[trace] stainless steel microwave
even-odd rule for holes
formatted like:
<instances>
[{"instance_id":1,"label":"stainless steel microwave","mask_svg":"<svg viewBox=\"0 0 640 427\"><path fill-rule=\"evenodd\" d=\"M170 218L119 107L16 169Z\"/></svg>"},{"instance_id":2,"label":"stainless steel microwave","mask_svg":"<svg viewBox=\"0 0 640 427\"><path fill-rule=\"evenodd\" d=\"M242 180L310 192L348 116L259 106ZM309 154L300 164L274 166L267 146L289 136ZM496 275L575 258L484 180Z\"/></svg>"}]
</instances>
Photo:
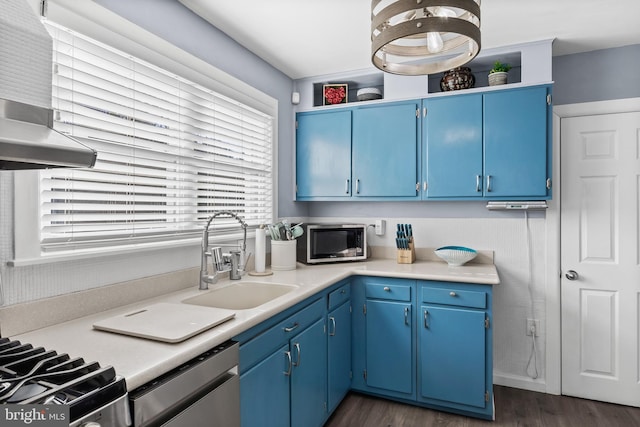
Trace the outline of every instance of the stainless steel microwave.
<instances>
[{"instance_id":1,"label":"stainless steel microwave","mask_svg":"<svg viewBox=\"0 0 640 427\"><path fill-rule=\"evenodd\" d=\"M366 230L367 226L364 224L303 224L304 234L297 239L297 261L309 264L328 263L350 261L362 261L367 259L367 247Z\"/></svg>"}]
</instances>

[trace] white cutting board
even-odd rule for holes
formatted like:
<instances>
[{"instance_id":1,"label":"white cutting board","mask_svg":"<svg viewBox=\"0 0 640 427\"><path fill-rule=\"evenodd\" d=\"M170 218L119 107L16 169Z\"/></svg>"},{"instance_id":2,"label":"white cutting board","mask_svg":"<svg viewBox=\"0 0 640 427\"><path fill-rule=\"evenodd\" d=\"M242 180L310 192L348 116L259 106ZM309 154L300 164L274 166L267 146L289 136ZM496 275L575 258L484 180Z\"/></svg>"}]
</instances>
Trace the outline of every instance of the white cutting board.
<instances>
[{"instance_id":1,"label":"white cutting board","mask_svg":"<svg viewBox=\"0 0 640 427\"><path fill-rule=\"evenodd\" d=\"M171 343L176 343L184 340L231 319L235 316L235 312L231 310L176 303L157 303L143 308L102 320L93 324L93 328L101 330Z\"/></svg>"}]
</instances>

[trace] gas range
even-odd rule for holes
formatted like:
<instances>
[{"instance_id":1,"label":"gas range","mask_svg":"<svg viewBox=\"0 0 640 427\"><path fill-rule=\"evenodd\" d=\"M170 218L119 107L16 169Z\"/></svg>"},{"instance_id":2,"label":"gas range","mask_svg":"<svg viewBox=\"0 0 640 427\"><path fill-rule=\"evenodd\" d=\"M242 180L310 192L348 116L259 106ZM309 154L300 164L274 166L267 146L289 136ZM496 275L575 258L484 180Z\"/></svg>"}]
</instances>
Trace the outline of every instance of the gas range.
<instances>
[{"instance_id":1,"label":"gas range","mask_svg":"<svg viewBox=\"0 0 640 427\"><path fill-rule=\"evenodd\" d=\"M74 427L88 426L97 427L126 427L131 425L128 397L125 380L117 375L112 366L101 367L98 362L86 362L81 358L71 358L68 354L46 349L6 338L0 338L0 404L5 405L7 417L14 413L19 417L22 406L14 405L43 405L42 408L64 405L68 407L68 425Z\"/></svg>"}]
</instances>

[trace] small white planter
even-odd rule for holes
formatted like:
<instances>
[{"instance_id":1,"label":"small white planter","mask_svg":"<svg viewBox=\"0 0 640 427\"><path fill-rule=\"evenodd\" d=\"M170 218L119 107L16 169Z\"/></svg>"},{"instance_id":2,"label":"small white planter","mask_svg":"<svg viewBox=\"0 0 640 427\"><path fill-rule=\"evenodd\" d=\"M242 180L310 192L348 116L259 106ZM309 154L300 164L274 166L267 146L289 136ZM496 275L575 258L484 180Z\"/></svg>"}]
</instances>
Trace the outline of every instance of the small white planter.
<instances>
[{"instance_id":1,"label":"small white planter","mask_svg":"<svg viewBox=\"0 0 640 427\"><path fill-rule=\"evenodd\" d=\"M489 86L501 85L507 83L507 77L508 73L506 72L496 72L488 75L488 80Z\"/></svg>"}]
</instances>

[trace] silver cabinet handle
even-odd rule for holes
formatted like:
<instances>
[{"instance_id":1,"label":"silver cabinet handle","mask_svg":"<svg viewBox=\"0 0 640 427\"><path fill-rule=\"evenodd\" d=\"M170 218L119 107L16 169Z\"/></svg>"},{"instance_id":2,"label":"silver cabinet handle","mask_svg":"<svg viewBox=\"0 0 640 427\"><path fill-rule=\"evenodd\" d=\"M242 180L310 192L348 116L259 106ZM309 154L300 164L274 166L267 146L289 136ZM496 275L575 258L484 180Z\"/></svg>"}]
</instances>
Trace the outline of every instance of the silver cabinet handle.
<instances>
[{"instance_id":1,"label":"silver cabinet handle","mask_svg":"<svg viewBox=\"0 0 640 427\"><path fill-rule=\"evenodd\" d=\"M348 179L346 179L346 183L345 192L347 194L349 194L350 180Z\"/></svg>"},{"instance_id":2,"label":"silver cabinet handle","mask_svg":"<svg viewBox=\"0 0 640 427\"><path fill-rule=\"evenodd\" d=\"M344 295L345 293L346 295L346 290L345 289L341 289L340 293Z\"/></svg>"},{"instance_id":3,"label":"silver cabinet handle","mask_svg":"<svg viewBox=\"0 0 640 427\"><path fill-rule=\"evenodd\" d=\"M425 329L429 329L428 318L428 310L424 310L423 314L424 324Z\"/></svg>"},{"instance_id":4,"label":"silver cabinet handle","mask_svg":"<svg viewBox=\"0 0 640 427\"><path fill-rule=\"evenodd\" d=\"M457 296L456 292L452 291L451 291L449 295L452 297L456 297Z\"/></svg>"},{"instance_id":5,"label":"silver cabinet handle","mask_svg":"<svg viewBox=\"0 0 640 427\"><path fill-rule=\"evenodd\" d=\"M579 279L579 275L576 271L572 270L569 270L565 275L565 277L569 280L573 281Z\"/></svg>"},{"instance_id":6,"label":"silver cabinet handle","mask_svg":"<svg viewBox=\"0 0 640 427\"><path fill-rule=\"evenodd\" d=\"M299 324L298 322L295 322L292 326L283 328L285 329L283 330L288 333L289 332L291 332L297 328L298 328Z\"/></svg>"},{"instance_id":7,"label":"silver cabinet handle","mask_svg":"<svg viewBox=\"0 0 640 427\"><path fill-rule=\"evenodd\" d=\"M329 336L335 336L336 334L336 322L334 317L329 317L329 320L331 324L332 328L331 330L330 328Z\"/></svg>"},{"instance_id":8,"label":"silver cabinet handle","mask_svg":"<svg viewBox=\"0 0 640 427\"><path fill-rule=\"evenodd\" d=\"M360 180L358 178L356 181L356 194L359 194L360 193L359 188L359 184Z\"/></svg>"},{"instance_id":9,"label":"silver cabinet handle","mask_svg":"<svg viewBox=\"0 0 640 427\"><path fill-rule=\"evenodd\" d=\"M409 307L405 307L404 310L404 321L405 325L409 325Z\"/></svg>"},{"instance_id":10,"label":"silver cabinet handle","mask_svg":"<svg viewBox=\"0 0 640 427\"><path fill-rule=\"evenodd\" d=\"M491 175L487 175L487 192L491 192L492 191L491 188Z\"/></svg>"},{"instance_id":11,"label":"silver cabinet handle","mask_svg":"<svg viewBox=\"0 0 640 427\"><path fill-rule=\"evenodd\" d=\"M391 292L390 287L386 286L382 289L386 292L390 292L390 290Z\"/></svg>"},{"instance_id":12,"label":"silver cabinet handle","mask_svg":"<svg viewBox=\"0 0 640 427\"><path fill-rule=\"evenodd\" d=\"M287 371L285 371L283 372L285 376L290 376L292 371L292 365L293 367L291 353L290 351L287 351L284 353L287 359L288 367Z\"/></svg>"},{"instance_id":13,"label":"silver cabinet handle","mask_svg":"<svg viewBox=\"0 0 640 427\"><path fill-rule=\"evenodd\" d=\"M476 192L481 192L481 185L482 179L481 181L482 176L481 175L477 175L476 178Z\"/></svg>"},{"instance_id":14,"label":"silver cabinet handle","mask_svg":"<svg viewBox=\"0 0 640 427\"><path fill-rule=\"evenodd\" d=\"M300 366L301 362L301 348L299 343L295 343L294 346L297 352L297 357L296 362L293 362L293 366L298 367Z\"/></svg>"}]
</instances>

